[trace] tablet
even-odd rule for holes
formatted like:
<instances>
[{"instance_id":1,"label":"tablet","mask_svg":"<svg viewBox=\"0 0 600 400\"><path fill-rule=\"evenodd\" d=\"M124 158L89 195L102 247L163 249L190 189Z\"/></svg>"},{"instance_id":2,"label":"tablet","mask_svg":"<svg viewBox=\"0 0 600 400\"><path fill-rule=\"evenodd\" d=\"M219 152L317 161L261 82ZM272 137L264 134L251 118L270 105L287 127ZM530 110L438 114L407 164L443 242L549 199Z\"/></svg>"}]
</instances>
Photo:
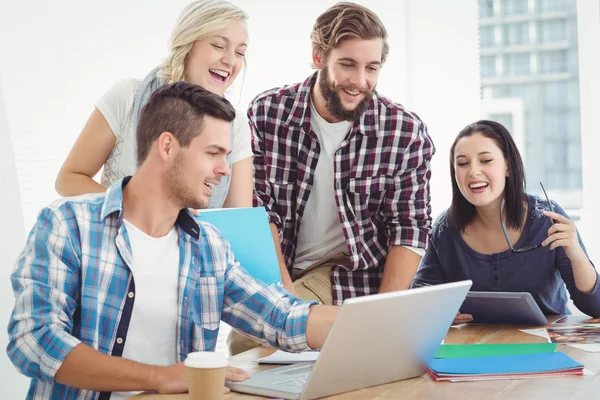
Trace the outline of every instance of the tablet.
<instances>
[{"instance_id":1,"label":"tablet","mask_svg":"<svg viewBox=\"0 0 600 400\"><path fill-rule=\"evenodd\" d=\"M484 292L470 291L460 309L461 313L471 314L473 317L473 323L492 324L536 325L540 326L544 326L548 324L547 319L529 292Z\"/></svg>"}]
</instances>

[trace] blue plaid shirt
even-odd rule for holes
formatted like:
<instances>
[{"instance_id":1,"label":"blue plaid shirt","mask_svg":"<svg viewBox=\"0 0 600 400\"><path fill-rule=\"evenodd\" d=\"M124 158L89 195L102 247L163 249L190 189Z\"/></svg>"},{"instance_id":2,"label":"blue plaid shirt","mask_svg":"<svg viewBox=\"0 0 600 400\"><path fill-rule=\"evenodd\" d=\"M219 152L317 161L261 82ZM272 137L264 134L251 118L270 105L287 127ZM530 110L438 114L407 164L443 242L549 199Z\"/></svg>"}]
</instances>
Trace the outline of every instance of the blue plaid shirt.
<instances>
[{"instance_id":1,"label":"blue plaid shirt","mask_svg":"<svg viewBox=\"0 0 600 400\"><path fill-rule=\"evenodd\" d=\"M132 253L123 216L122 187L128 183L126 177L109 188L106 194L96 194L58 200L42 210L10 277L17 301L8 326L9 340L7 353L14 365L24 374L32 378L27 399L108 399L111 394L71 388L54 381L55 376L70 351L81 342L105 354L121 356L128 339L127 334L135 299L135 282L128 266L132 261ZM249 276L235 259L228 243L212 225L197 221L184 209L177 219L180 255L178 297L177 359L182 362L188 353L195 351L214 351L221 319L247 336L253 337L262 343L290 351L300 351L308 348L305 333L310 303L301 301L275 285L267 286Z\"/></svg>"}]
</instances>

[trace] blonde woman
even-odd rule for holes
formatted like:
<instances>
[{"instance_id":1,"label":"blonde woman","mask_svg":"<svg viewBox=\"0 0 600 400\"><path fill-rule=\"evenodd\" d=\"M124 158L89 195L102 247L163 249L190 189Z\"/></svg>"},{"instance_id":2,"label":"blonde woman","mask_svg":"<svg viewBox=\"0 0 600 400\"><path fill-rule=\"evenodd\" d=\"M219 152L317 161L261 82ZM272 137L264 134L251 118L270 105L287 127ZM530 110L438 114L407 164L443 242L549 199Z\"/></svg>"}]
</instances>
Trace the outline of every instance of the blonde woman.
<instances>
[{"instance_id":1,"label":"blonde woman","mask_svg":"<svg viewBox=\"0 0 600 400\"><path fill-rule=\"evenodd\" d=\"M165 84L183 80L199 85L212 92L223 96L244 66L248 37L246 25L247 14L234 5L224 0L201 0L189 4L181 13L175 25L170 41L170 54L163 64L151 71L143 80L128 79L115 83L95 105L92 113L58 174L55 185L57 192L64 196L101 192L122 177L134 174L137 164L135 133L140 112L152 93ZM210 208L229 207L252 207L252 155L249 126L244 112L237 112L232 125L232 151L228 159L232 176L224 176L215 188L209 204ZM103 166L101 185L92 179Z\"/></svg>"}]
</instances>

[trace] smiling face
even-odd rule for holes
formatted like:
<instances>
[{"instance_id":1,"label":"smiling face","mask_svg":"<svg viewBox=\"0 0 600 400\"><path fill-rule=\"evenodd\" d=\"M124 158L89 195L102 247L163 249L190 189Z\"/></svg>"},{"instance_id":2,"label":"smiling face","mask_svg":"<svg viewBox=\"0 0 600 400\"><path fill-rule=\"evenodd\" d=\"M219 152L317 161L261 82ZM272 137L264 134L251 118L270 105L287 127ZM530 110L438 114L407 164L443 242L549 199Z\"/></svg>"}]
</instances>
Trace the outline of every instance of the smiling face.
<instances>
[{"instance_id":1,"label":"smiling face","mask_svg":"<svg viewBox=\"0 0 600 400\"><path fill-rule=\"evenodd\" d=\"M501 150L494 140L479 133L461 138L455 145L453 161L455 172L455 178L459 189L465 199L476 207L483 207L491 205L499 205L504 195L507 177L509 173L507 163Z\"/></svg>"},{"instance_id":2,"label":"smiling face","mask_svg":"<svg viewBox=\"0 0 600 400\"><path fill-rule=\"evenodd\" d=\"M205 115L202 125L202 132L191 141L188 147L179 147L167 170L165 178L165 184L168 188L169 197L181 208L187 207L197 209L207 208L214 189L222 177L231 174L226 157L231 151L231 126L229 122Z\"/></svg>"},{"instance_id":3,"label":"smiling face","mask_svg":"<svg viewBox=\"0 0 600 400\"><path fill-rule=\"evenodd\" d=\"M318 82L316 87L324 100L324 110L317 109L323 118L331 122L346 120L353 121L358 119L363 114L376 86L382 62L383 39L377 38L368 40L358 39L348 39L343 41L329 52L325 58L322 51L317 48L313 49L313 62L319 70Z\"/></svg>"},{"instance_id":4,"label":"smiling face","mask_svg":"<svg viewBox=\"0 0 600 400\"><path fill-rule=\"evenodd\" d=\"M222 96L233 82L242 68L247 48L248 35L245 21L240 22L218 31L213 35L203 39L195 41L186 60L186 80L190 82L201 86L207 90Z\"/></svg>"}]
</instances>

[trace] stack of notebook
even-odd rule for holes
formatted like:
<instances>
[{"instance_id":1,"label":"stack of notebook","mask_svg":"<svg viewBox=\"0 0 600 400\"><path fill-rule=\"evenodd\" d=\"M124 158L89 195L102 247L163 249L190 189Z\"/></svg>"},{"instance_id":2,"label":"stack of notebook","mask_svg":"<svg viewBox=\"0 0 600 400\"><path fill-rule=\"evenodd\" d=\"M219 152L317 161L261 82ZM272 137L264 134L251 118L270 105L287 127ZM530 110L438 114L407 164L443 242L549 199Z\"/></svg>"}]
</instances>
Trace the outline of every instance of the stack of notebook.
<instances>
[{"instance_id":1,"label":"stack of notebook","mask_svg":"<svg viewBox=\"0 0 600 400\"><path fill-rule=\"evenodd\" d=\"M473 345L442 345L435 358L430 365L429 374L437 381L449 381L453 382L508 379L519 379L549 377L577 375L583 375L583 365L575 361L565 354L560 352L556 352L556 343L543 343L541 344L511 344Z\"/></svg>"}]
</instances>

